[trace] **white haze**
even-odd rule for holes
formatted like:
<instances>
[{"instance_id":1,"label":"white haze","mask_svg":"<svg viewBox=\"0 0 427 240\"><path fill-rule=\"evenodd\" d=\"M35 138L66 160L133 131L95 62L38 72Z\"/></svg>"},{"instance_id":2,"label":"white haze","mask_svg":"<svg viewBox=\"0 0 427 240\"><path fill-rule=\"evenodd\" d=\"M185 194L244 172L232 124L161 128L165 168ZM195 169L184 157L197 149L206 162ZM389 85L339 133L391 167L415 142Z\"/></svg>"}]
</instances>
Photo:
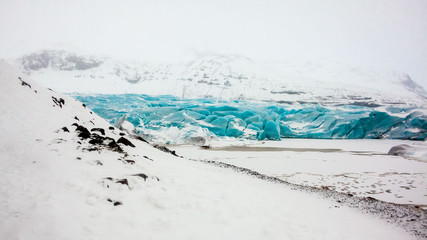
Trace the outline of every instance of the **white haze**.
<instances>
[{"instance_id":1,"label":"white haze","mask_svg":"<svg viewBox=\"0 0 427 240\"><path fill-rule=\"evenodd\" d=\"M371 1L367 0L351 1L347 0L325 1L310 0L306 1L232 0L202 1L191 0L179 1L122 1L104 0L100 1L34 0L0 0L0 57L15 57L36 50L47 48L65 48L84 53L112 55L116 57L158 61L165 60L177 61L194 52L215 52L236 53L255 58L313 60L321 58L358 65L376 67L409 73L415 81L427 88L427 0L383 0Z\"/></svg>"}]
</instances>

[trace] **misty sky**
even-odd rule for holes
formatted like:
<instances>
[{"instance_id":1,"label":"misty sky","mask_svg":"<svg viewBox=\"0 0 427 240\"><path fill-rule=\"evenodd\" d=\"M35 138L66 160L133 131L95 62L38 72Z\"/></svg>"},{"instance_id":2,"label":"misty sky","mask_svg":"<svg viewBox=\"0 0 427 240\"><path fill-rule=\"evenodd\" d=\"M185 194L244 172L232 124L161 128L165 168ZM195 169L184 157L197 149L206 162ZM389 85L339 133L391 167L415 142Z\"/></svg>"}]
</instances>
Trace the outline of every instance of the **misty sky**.
<instances>
[{"instance_id":1,"label":"misty sky","mask_svg":"<svg viewBox=\"0 0 427 240\"><path fill-rule=\"evenodd\" d=\"M190 52L214 52L242 54L252 58L313 60L324 58L336 61L365 66L371 66L409 73L413 79L427 88L427 0L338 0L334 1L322 0L293 1L279 0L233 0L199 1L193 0L175 1L158 0L149 1L103 0L99 1L79 0L0 0L0 57L15 57L35 50L59 48L71 49L82 53L111 55L116 57L149 60L178 60Z\"/></svg>"}]
</instances>

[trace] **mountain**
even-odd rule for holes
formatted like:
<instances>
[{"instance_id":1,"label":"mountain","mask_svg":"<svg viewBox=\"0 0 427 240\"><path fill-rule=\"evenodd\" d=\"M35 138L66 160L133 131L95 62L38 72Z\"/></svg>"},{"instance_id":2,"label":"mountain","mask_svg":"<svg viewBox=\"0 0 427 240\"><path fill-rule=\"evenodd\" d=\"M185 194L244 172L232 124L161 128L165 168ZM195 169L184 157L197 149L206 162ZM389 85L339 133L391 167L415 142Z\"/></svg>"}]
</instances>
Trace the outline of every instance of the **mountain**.
<instances>
[{"instance_id":1,"label":"mountain","mask_svg":"<svg viewBox=\"0 0 427 240\"><path fill-rule=\"evenodd\" d=\"M80 55L63 51L40 51L22 57L14 61L18 68L45 86L60 92L97 93L139 93L151 95L172 95L184 98L203 98L210 97L228 100L242 99L251 100L272 101L286 103L316 103L332 105L346 104L365 105L393 105L418 106L425 105L427 94L423 88L412 80L409 75L404 73L383 71L367 68L355 67L329 61L324 61L320 63L290 61L286 62L272 61L256 61L240 55L212 54L199 55L189 62L156 64L158 63L115 60L111 58Z\"/></svg>"},{"instance_id":2,"label":"mountain","mask_svg":"<svg viewBox=\"0 0 427 240\"><path fill-rule=\"evenodd\" d=\"M245 169L213 162L212 165L178 156L167 148L159 146L155 147L144 141L110 125L78 101L69 96L46 89L0 59L0 112L2 116L0 123L0 239L156 239L306 239L310 238L345 239L405 239L426 238L426 212L414 207L389 204L368 198L359 198L326 190L297 186Z\"/></svg>"}]
</instances>

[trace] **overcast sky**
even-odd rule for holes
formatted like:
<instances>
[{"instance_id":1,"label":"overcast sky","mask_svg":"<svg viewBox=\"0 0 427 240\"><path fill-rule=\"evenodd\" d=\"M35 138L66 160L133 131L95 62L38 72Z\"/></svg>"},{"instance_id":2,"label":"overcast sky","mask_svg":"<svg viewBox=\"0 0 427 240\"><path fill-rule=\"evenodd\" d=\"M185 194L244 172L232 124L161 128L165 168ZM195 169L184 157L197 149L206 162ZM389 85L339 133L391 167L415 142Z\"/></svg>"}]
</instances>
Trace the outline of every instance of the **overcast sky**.
<instances>
[{"instance_id":1,"label":"overcast sky","mask_svg":"<svg viewBox=\"0 0 427 240\"><path fill-rule=\"evenodd\" d=\"M13 57L45 48L69 48L86 53L103 54L124 58L164 60L178 60L190 52L214 52L242 54L253 58L314 60L320 58L364 66L371 66L409 73L413 79L427 88L427 0L308 0L304 1L268 0L217 0L213 1L191 0L160 0L146 1L106 0L94 1L84 0L0 0L0 57Z\"/></svg>"}]
</instances>

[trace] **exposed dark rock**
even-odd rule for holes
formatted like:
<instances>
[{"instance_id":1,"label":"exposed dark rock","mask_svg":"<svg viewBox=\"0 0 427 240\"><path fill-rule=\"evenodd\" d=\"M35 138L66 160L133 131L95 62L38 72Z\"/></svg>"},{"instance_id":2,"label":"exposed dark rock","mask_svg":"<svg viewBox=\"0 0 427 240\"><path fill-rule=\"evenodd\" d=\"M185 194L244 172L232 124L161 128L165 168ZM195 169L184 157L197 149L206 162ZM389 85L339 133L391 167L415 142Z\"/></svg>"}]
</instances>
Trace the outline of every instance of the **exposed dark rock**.
<instances>
[{"instance_id":1,"label":"exposed dark rock","mask_svg":"<svg viewBox=\"0 0 427 240\"><path fill-rule=\"evenodd\" d=\"M144 158L150 160L151 161L155 161L147 156L143 156Z\"/></svg>"},{"instance_id":2,"label":"exposed dark rock","mask_svg":"<svg viewBox=\"0 0 427 240\"><path fill-rule=\"evenodd\" d=\"M91 132L97 131L101 133L103 135L105 135L105 130L102 128L93 128L92 127Z\"/></svg>"},{"instance_id":3,"label":"exposed dark rock","mask_svg":"<svg viewBox=\"0 0 427 240\"><path fill-rule=\"evenodd\" d=\"M81 132L78 134L78 138L79 137L83 139L86 139L90 137L90 134L86 132Z\"/></svg>"},{"instance_id":4,"label":"exposed dark rock","mask_svg":"<svg viewBox=\"0 0 427 240\"><path fill-rule=\"evenodd\" d=\"M110 130L114 130L114 127L110 126L109 129Z\"/></svg>"},{"instance_id":5,"label":"exposed dark rock","mask_svg":"<svg viewBox=\"0 0 427 240\"><path fill-rule=\"evenodd\" d=\"M138 174L131 175L134 176L140 177L144 179L145 182L148 177L146 174L142 173L138 173Z\"/></svg>"},{"instance_id":6,"label":"exposed dark rock","mask_svg":"<svg viewBox=\"0 0 427 240\"><path fill-rule=\"evenodd\" d=\"M62 108L63 105L65 105L65 100L61 98L59 98L59 100L56 98L52 96L52 99L56 105L58 105Z\"/></svg>"},{"instance_id":7,"label":"exposed dark rock","mask_svg":"<svg viewBox=\"0 0 427 240\"><path fill-rule=\"evenodd\" d=\"M122 132L118 134L121 136L124 136L126 134Z\"/></svg>"},{"instance_id":8,"label":"exposed dark rock","mask_svg":"<svg viewBox=\"0 0 427 240\"><path fill-rule=\"evenodd\" d=\"M129 186L128 184L128 180L126 179L119 179L121 180L117 180L116 183L118 183Z\"/></svg>"},{"instance_id":9,"label":"exposed dark rock","mask_svg":"<svg viewBox=\"0 0 427 240\"><path fill-rule=\"evenodd\" d=\"M158 145L154 145L152 146L164 152L169 153L177 157L179 157L176 153L176 151L172 150L171 150L168 148L164 146Z\"/></svg>"},{"instance_id":10,"label":"exposed dark rock","mask_svg":"<svg viewBox=\"0 0 427 240\"><path fill-rule=\"evenodd\" d=\"M95 133L91 133L83 126L76 123L72 124L76 126L76 130L79 134L77 136L83 139L90 139L89 143L94 145L103 146L107 147L109 150L118 152L119 153L123 153L123 150L113 138L107 137L102 136ZM101 150L97 147L94 147L90 148L84 150L90 151ZM105 134L105 133L104 129L100 128L99 129L101 130L96 130L102 133L100 134ZM126 145L126 138L125 140L121 140L121 144L122 143ZM128 145L134 147L133 143L128 142L132 145ZM93 128L92 131L96 131Z\"/></svg>"},{"instance_id":11,"label":"exposed dark rock","mask_svg":"<svg viewBox=\"0 0 427 240\"><path fill-rule=\"evenodd\" d=\"M107 137L103 137L104 140L109 143L111 142L115 142L115 140L113 138L109 137L105 136Z\"/></svg>"},{"instance_id":12,"label":"exposed dark rock","mask_svg":"<svg viewBox=\"0 0 427 240\"><path fill-rule=\"evenodd\" d=\"M86 108L86 105L84 104L81 105Z\"/></svg>"},{"instance_id":13,"label":"exposed dark rock","mask_svg":"<svg viewBox=\"0 0 427 240\"><path fill-rule=\"evenodd\" d=\"M68 128L67 127L63 127L62 130L65 132L69 132Z\"/></svg>"},{"instance_id":14,"label":"exposed dark rock","mask_svg":"<svg viewBox=\"0 0 427 240\"><path fill-rule=\"evenodd\" d=\"M56 97L52 96L52 100L55 104L61 108L62 108L63 105L65 105L65 100L61 98L59 98L59 101Z\"/></svg>"},{"instance_id":15,"label":"exposed dark rock","mask_svg":"<svg viewBox=\"0 0 427 240\"><path fill-rule=\"evenodd\" d=\"M24 86L29 86L27 87L32 88L31 85L24 81L23 81L21 77L19 77L17 78L21 81L21 85Z\"/></svg>"},{"instance_id":16,"label":"exposed dark rock","mask_svg":"<svg viewBox=\"0 0 427 240\"><path fill-rule=\"evenodd\" d=\"M132 135L131 137L140 141L147 143L149 143L149 142L140 136Z\"/></svg>"},{"instance_id":17,"label":"exposed dark rock","mask_svg":"<svg viewBox=\"0 0 427 240\"><path fill-rule=\"evenodd\" d=\"M76 131L79 132L78 137L85 139L89 138L91 135L87 128L84 127L84 126L76 124L77 126Z\"/></svg>"},{"instance_id":18,"label":"exposed dark rock","mask_svg":"<svg viewBox=\"0 0 427 240\"><path fill-rule=\"evenodd\" d=\"M103 144L103 139L101 138L94 138L89 141L90 144L99 145Z\"/></svg>"},{"instance_id":19,"label":"exposed dark rock","mask_svg":"<svg viewBox=\"0 0 427 240\"><path fill-rule=\"evenodd\" d=\"M89 142L89 143L94 144L105 146L109 148L110 150L115 151L120 153L124 153L123 152L122 148L118 145L114 139L109 137L104 137L99 135L95 133L91 134L91 139Z\"/></svg>"},{"instance_id":20,"label":"exposed dark rock","mask_svg":"<svg viewBox=\"0 0 427 240\"><path fill-rule=\"evenodd\" d=\"M134 147L136 146L133 144L127 139L123 137L120 137L117 142L118 143L125 144L123 145Z\"/></svg>"},{"instance_id":21,"label":"exposed dark rock","mask_svg":"<svg viewBox=\"0 0 427 240\"><path fill-rule=\"evenodd\" d=\"M95 163L98 165L102 166L103 164L100 160L96 160Z\"/></svg>"},{"instance_id":22,"label":"exposed dark rock","mask_svg":"<svg viewBox=\"0 0 427 240\"><path fill-rule=\"evenodd\" d=\"M78 121L79 121L79 118L76 116L73 118Z\"/></svg>"},{"instance_id":23,"label":"exposed dark rock","mask_svg":"<svg viewBox=\"0 0 427 240\"><path fill-rule=\"evenodd\" d=\"M107 201L113 203L114 206L118 206L123 204L119 201L113 201L112 199L108 198Z\"/></svg>"},{"instance_id":24,"label":"exposed dark rock","mask_svg":"<svg viewBox=\"0 0 427 240\"><path fill-rule=\"evenodd\" d=\"M135 164L135 161L133 160L124 160L125 162L131 164Z\"/></svg>"},{"instance_id":25,"label":"exposed dark rock","mask_svg":"<svg viewBox=\"0 0 427 240\"><path fill-rule=\"evenodd\" d=\"M108 146L110 150L115 151L121 153L123 153L123 149L115 142L117 141L112 140L114 141L110 141L107 146Z\"/></svg>"},{"instance_id":26,"label":"exposed dark rock","mask_svg":"<svg viewBox=\"0 0 427 240\"><path fill-rule=\"evenodd\" d=\"M86 150L90 152L94 151L98 151L100 150L96 147L91 147L93 148L87 148Z\"/></svg>"}]
</instances>

